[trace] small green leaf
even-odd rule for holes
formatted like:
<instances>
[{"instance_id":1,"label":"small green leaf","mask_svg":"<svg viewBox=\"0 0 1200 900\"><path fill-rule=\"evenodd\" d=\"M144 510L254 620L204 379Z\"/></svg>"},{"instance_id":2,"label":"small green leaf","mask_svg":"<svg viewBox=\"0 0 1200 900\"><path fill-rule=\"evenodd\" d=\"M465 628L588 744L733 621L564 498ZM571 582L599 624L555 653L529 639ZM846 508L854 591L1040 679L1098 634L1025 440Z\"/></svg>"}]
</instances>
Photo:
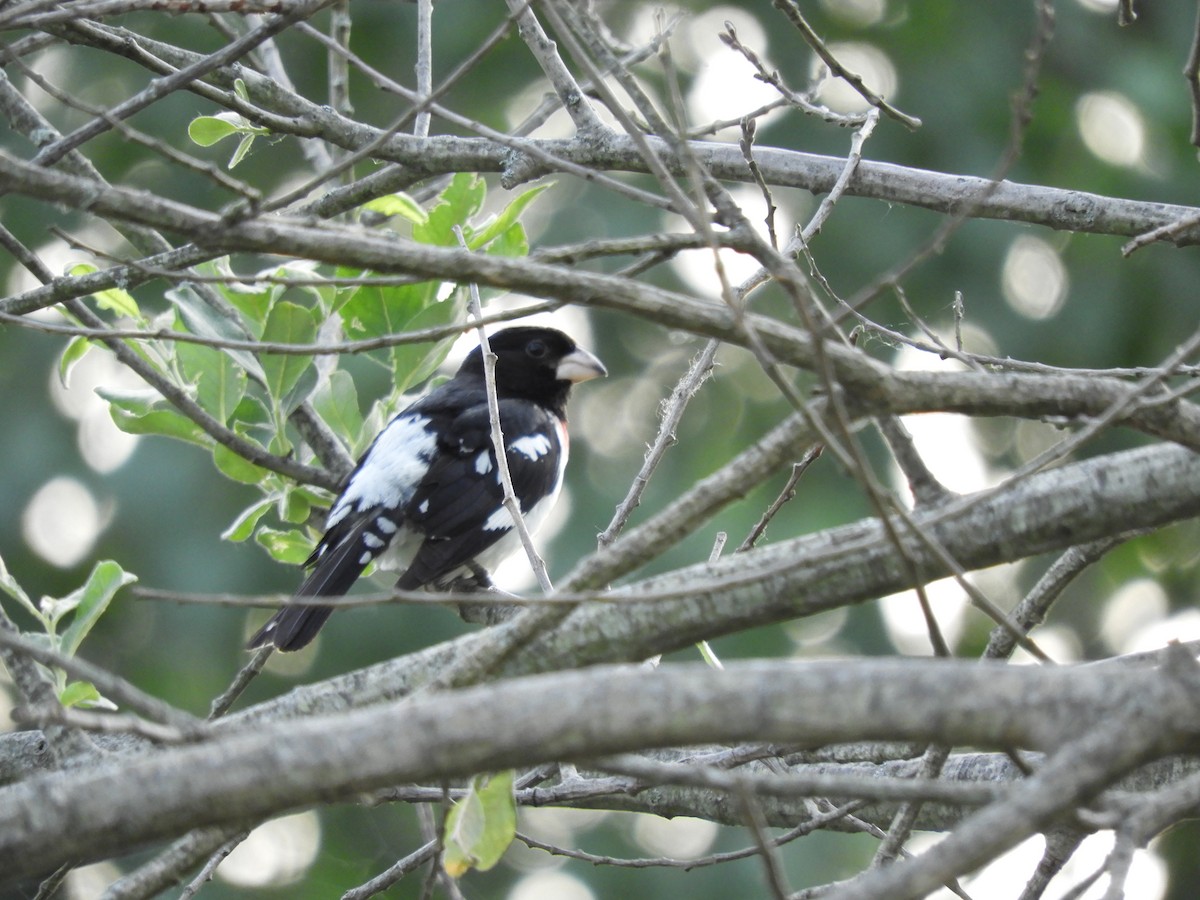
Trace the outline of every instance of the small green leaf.
<instances>
[{"instance_id":1,"label":"small green leaf","mask_svg":"<svg viewBox=\"0 0 1200 900\"><path fill-rule=\"evenodd\" d=\"M271 299L263 296L266 292L257 293L237 291L223 284L223 292L235 309L215 309L192 288L186 285L166 292L167 299L174 305L179 321L190 333L203 338L225 340L244 340L259 336ZM261 379L266 378L256 356L246 350L222 350L250 374ZM212 267L215 274L229 276L233 274L225 264ZM253 298L243 307L238 301Z\"/></svg>"},{"instance_id":2,"label":"small green leaf","mask_svg":"<svg viewBox=\"0 0 1200 900\"><path fill-rule=\"evenodd\" d=\"M242 136L226 168L231 170L239 164L248 154L256 137L255 133L247 133Z\"/></svg>"},{"instance_id":3,"label":"small green leaf","mask_svg":"<svg viewBox=\"0 0 1200 900\"><path fill-rule=\"evenodd\" d=\"M481 208L486 192L486 183L474 173L460 173L455 175L450 184L441 195L437 204L430 210L424 223L413 225L413 239L422 243L443 246L455 246L459 242L453 230L455 225L462 226L469 244L473 231L466 223Z\"/></svg>"},{"instance_id":4,"label":"small green leaf","mask_svg":"<svg viewBox=\"0 0 1200 900\"><path fill-rule=\"evenodd\" d=\"M311 503L304 491L288 489L285 493L281 509L281 519L290 524L304 524L308 519L311 512Z\"/></svg>"},{"instance_id":5,"label":"small green leaf","mask_svg":"<svg viewBox=\"0 0 1200 900\"><path fill-rule=\"evenodd\" d=\"M206 147L211 146L232 135L238 133L239 128L231 118L237 114L223 113L217 116L200 116L193 119L188 125L188 136L197 145Z\"/></svg>"},{"instance_id":6,"label":"small green leaf","mask_svg":"<svg viewBox=\"0 0 1200 900\"><path fill-rule=\"evenodd\" d=\"M110 403L110 414L118 428L130 434L151 434L171 437L206 447L211 444L211 440L198 425L165 405L159 405L160 396L154 391L123 391L97 387L97 393Z\"/></svg>"},{"instance_id":7,"label":"small green leaf","mask_svg":"<svg viewBox=\"0 0 1200 900\"><path fill-rule=\"evenodd\" d=\"M68 387L71 372L91 347L91 341L87 338L78 335L70 341L60 357L58 370L60 381L63 387Z\"/></svg>"},{"instance_id":8,"label":"small green leaf","mask_svg":"<svg viewBox=\"0 0 1200 900\"><path fill-rule=\"evenodd\" d=\"M338 369L331 372L328 378L322 382L312 396L312 404L315 411L336 435L343 437L351 446L359 437L363 429L363 419L353 378L344 370Z\"/></svg>"},{"instance_id":9,"label":"small green leaf","mask_svg":"<svg viewBox=\"0 0 1200 900\"><path fill-rule=\"evenodd\" d=\"M221 350L203 345L179 342L176 349L184 375L196 385L196 401L208 412L223 423L228 423L246 390L247 377L243 368L237 364L231 356Z\"/></svg>"},{"instance_id":10,"label":"small green leaf","mask_svg":"<svg viewBox=\"0 0 1200 900\"><path fill-rule=\"evenodd\" d=\"M138 580L135 575L127 573L115 561L105 560L96 564L83 586L68 596L75 601L73 618L62 638L59 648L66 656L73 656L81 643L107 609L119 589Z\"/></svg>"},{"instance_id":11,"label":"small green leaf","mask_svg":"<svg viewBox=\"0 0 1200 900\"><path fill-rule=\"evenodd\" d=\"M59 701L63 707L68 708L76 706L87 708L103 700L102 696L91 682L76 681L68 684L59 694Z\"/></svg>"},{"instance_id":12,"label":"small green leaf","mask_svg":"<svg viewBox=\"0 0 1200 900\"><path fill-rule=\"evenodd\" d=\"M92 294L101 309L108 310L141 321L142 317L136 300L126 291L119 288L110 288ZM69 269L70 276L81 276L97 272L97 267L88 263L79 263Z\"/></svg>"},{"instance_id":13,"label":"small green leaf","mask_svg":"<svg viewBox=\"0 0 1200 900\"><path fill-rule=\"evenodd\" d=\"M222 539L233 542L243 542L249 538L258 522L274 505L274 499L268 498L259 501L244 510L221 535Z\"/></svg>"},{"instance_id":14,"label":"small green leaf","mask_svg":"<svg viewBox=\"0 0 1200 900\"><path fill-rule=\"evenodd\" d=\"M473 250L479 249L510 229L517 221L521 214L538 195L550 187L549 183L524 191L510 202L499 215L478 232L469 243L469 247Z\"/></svg>"},{"instance_id":15,"label":"small green leaf","mask_svg":"<svg viewBox=\"0 0 1200 900\"><path fill-rule=\"evenodd\" d=\"M249 93L244 80L240 78L236 78L234 82L234 90L238 97L245 101L249 102Z\"/></svg>"},{"instance_id":16,"label":"small green leaf","mask_svg":"<svg viewBox=\"0 0 1200 900\"><path fill-rule=\"evenodd\" d=\"M424 209L413 199L402 191L373 199L364 205L364 209L386 216L400 216L415 224L424 224L428 217Z\"/></svg>"},{"instance_id":17,"label":"small green leaf","mask_svg":"<svg viewBox=\"0 0 1200 900\"><path fill-rule=\"evenodd\" d=\"M256 541L267 550L271 557L280 562L293 565L302 565L311 553L313 546L313 541L299 530L282 531L263 526L259 530L255 537Z\"/></svg>"},{"instance_id":18,"label":"small green leaf","mask_svg":"<svg viewBox=\"0 0 1200 900\"><path fill-rule=\"evenodd\" d=\"M465 223L481 209L486 195L486 182L477 174L469 172L460 172L453 176L450 184L445 188L440 197L440 202L449 205L455 212L459 222Z\"/></svg>"},{"instance_id":19,"label":"small green leaf","mask_svg":"<svg viewBox=\"0 0 1200 900\"><path fill-rule=\"evenodd\" d=\"M214 444L213 451L214 462L218 470L232 480L245 484L256 485L269 475L269 471L258 466L221 444Z\"/></svg>"},{"instance_id":20,"label":"small green leaf","mask_svg":"<svg viewBox=\"0 0 1200 900\"><path fill-rule=\"evenodd\" d=\"M444 361L456 339L454 335L434 343L399 345L393 349L393 367L396 389L403 392L427 380ZM467 306L467 291L456 291L451 297L431 305L412 318L406 325L406 330L416 330L445 325L465 323Z\"/></svg>"},{"instance_id":21,"label":"small green leaf","mask_svg":"<svg viewBox=\"0 0 1200 900\"><path fill-rule=\"evenodd\" d=\"M473 867L481 872L492 868L500 859L514 838L516 830L516 804L513 790L514 774L512 770L490 776L483 775L473 778L467 795L452 807L445 823L443 866L452 877L459 878Z\"/></svg>"},{"instance_id":22,"label":"small green leaf","mask_svg":"<svg viewBox=\"0 0 1200 900\"><path fill-rule=\"evenodd\" d=\"M518 222L511 226L488 245L484 251L489 255L514 258L528 256L529 246L525 229L522 223Z\"/></svg>"},{"instance_id":23,"label":"small green leaf","mask_svg":"<svg viewBox=\"0 0 1200 900\"><path fill-rule=\"evenodd\" d=\"M281 301L274 305L267 317L262 337L263 342L298 344L312 343L316 337L318 325L314 314L304 307L289 301ZM261 358L268 391L277 404L295 387L304 373L312 365L313 357L308 355L274 355L263 353Z\"/></svg>"},{"instance_id":24,"label":"small green leaf","mask_svg":"<svg viewBox=\"0 0 1200 900\"><path fill-rule=\"evenodd\" d=\"M16 581L7 568L2 556L0 556L0 590L2 590L19 603L32 615L42 621L42 613Z\"/></svg>"}]
</instances>

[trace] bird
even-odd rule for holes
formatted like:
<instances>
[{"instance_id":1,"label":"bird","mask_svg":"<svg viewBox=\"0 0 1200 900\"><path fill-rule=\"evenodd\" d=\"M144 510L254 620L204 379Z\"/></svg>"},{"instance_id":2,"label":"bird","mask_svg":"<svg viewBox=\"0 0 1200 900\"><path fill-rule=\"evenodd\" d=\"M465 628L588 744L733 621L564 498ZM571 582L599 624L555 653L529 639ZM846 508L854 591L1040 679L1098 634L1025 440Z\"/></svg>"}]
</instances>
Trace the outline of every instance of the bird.
<instances>
[{"instance_id":1,"label":"bird","mask_svg":"<svg viewBox=\"0 0 1200 900\"><path fill-rule=\"evenodd\" d=\"M400 590L441 589L466 581L482 588L491 587L489 571L522 546L511 514L505 506L492 435L481 344L470 350L455 375L395 415L361 457L326 516L325 532L304 565L311 570L295 593L296 598L343 596L371 562L401 573L396 585ZM513 489L530 533L543 523L559 494L568 457L566 406L572 385L608 374L600 360L558 329L519 325L498 331L486 340L494 358L497 405ZM295 651L310 643L333 611L329 605L290 605L283 606L248 642L248 650L271 646L281 651Z\"/></svg>"}]
</instances>

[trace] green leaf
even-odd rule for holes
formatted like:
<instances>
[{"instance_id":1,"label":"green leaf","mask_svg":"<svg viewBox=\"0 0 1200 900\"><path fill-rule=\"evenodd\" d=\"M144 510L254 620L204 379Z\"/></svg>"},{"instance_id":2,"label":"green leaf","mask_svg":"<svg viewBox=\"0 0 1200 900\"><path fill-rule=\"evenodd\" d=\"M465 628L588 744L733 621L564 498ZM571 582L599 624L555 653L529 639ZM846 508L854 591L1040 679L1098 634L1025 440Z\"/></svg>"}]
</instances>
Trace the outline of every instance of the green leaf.
<instances>
[{"instance_id":1,"label":"green leaf","mask_svg":"<svg viewBox=\"0 0 1200 900\"><path fill-rule=\"evenodd\" d=\"M440 197L440 202L451 207L457 216L457 221L465 223L481 209L486 195L486 183L483 178L473 172L462 172L455 175Z\"/></svg>"},{"instance_id":2,"label":"green leaf","mask_svg":"<svg viewBox=\"0 0 1200 900\"><path fill-rule=\"evenodd\" d=\"M258 336L270 305L269 292L248 293L254 300L246 304L250 314L244 319L239 314L248 312L237 302L248 295L225 286L225 296L238 311L215 309L188 285L166 292L167 299L174 305L178 316L186 330L199 337L218 340L247 340ZM251 351L228 349L223 351L251 375L263 381L265 376L258 360ZM232 275L227 265L214 267L217 275ZM255 318L261 311L261 318Z\"/></svg>"},{"instance_id":3,"label":"green leaf","mask_svg":"<svg viewBox=\"0 0 1200 900\"><path fill-rule=\"evenodd\" d=\"M245 371L227 353L215 348L197 344L178 342L177 353L183 373L196 387L196 401L208 412L223 423L228 423L246 390L247 378Z\"/></svg>"},{"instance_id":4,"label":"green leaf","mask_svg":"<svg viewBox=\"0 0 1200 900\"><path fill-rule=\"evenodd\" d=\"M502 210L500 214L475 235L469 243L469 247L473 250L479 249L506 232L516 223L521 214L537 196L552 185L546 184L526 190L515 198Z\"/></svg>"},{"instance_id":5,"label":"green leaf","mask_svg":"<svg viewBox=\"0 0 1200 900\"><path fill-rule=\"evenodd\" d=\"M491 776L482 775L473 778L467 795L452 807L445 823L443 866L452 877L458 878L473 868L483 872L491 868L500 860L514 838L516 829L516 805L513 789L514 774L512 770Z\"/></svg>"},{"instance_id":6,"label":"green leaf","mask_svg":"<svg viewBox=\"0 0 1200 900\"><path fill-rule=\"evenodd\" d=\"M233 542L243 542L249 538L258 522L273 506L275 501L271 498L267 498L259 501L244 510L221 535L222 539Z\"/></svg>"},{"instance_id":7,"label":"green leaf","mask_svg":"<svg viewBox=\"0 0 1200 900\"><path fill-rule=\"evenodd\" d=\"M214 462L218 470L232 480L246 484L257 485L271 473L267 470L258 466L223 445L218 443L213 446L213 454Z\"/></svg>"},{"instance_id":8,"label":"green leaf","mask_svg":"<svg viewBox=\"0 0 1200 900\"><path fill-rule=\"evenodd\" d=\"M153 391L124 391L97 387L97 393L110 403L110 414L118 428L130 434L162 435L206 447L211 444L211 439L198 425L167 406L159 404L160 395Z\"/></svg>"},{"instance_id":9,"label":"green leaf","mask_svg":"<svg viewBox=\"0 0 1200 900\"><path fill-rule=\"evenodd\" d=\"M358 287L339 311L347 336L353 340L364 340L402 333L413 318L434 300L436 287L434 282L423 282L419 284L394 286L365 285Z\"/></svg>"},{"instance_id":10,"label":"green leaf","mask_svg":"<svg viewBox=\"0 0 1200 900\"><path fill-rule=\"evenodd\" d=\"M127 573L115 561L105 560L96 564L84 585L68 596L74 601L74 614L71 624L63 635L59 647L60 651L67 656L73 656L81 643L107 609L119 588L137 581L136 576Z\"/></svg>"},{"instance_id":11,"label":"green leaf","mask_svg":"<svg viewBox=\"0 0 1200 900\"><path fill-rule=\"evenodd\" d=\"M313 313L304 307L289 301L282 301L275 304L268 314L262 337L263 342L298 344L313 343L316 337L318 324ZM311 366L313 359L312 355L274 355L263 353L261 357L268 391L277 404L281 405L286 395L295 387L306 370Z\"/></svg>"},{"instance_id":12,"label":"green leaf","mask_svg":"<svg viewBox=\"0 0 1200 900\"><path fill-rule=\"evenodd\" d=\"M353 378L344 370L338 369L331 372L328 378L322 382L312 396L312 404L315 411L337 436L342 437L348 446L353 446L362 433L364 424Z\"/></svg>"},{"instance_id":13,"label":"green leaf","mask_svg":"<svg viewBox=\"0 0 1200 900\"><path fill-rule=\"evenodd\" d=\"M486 194L486 183L474 173L458 173L440 197L438 203L429 211L426 222L414 225L413 237L417 242L442 246L454 246L459 243L453 229L456 224L462 226L469 244L472 232L466 223L481 207Z\"/></svg>"},{"instance_id":14,"label":"green leaf","mask_svg":"<svg viewBox=\"0 0 1200 900\"><path fill-rule=\"evenodd\" d=\"M489 255L513 258L528 256L529 246L524 224L518 222L511 226L487 246L485 252Z\"/></svg>"},{"instance_id":15,"label":"green leaf","mask_svg":"<svg viewBox=\"0 0 1200 900\"><path fill-rule=\"evenodd\" d=\"M299 530L282 531L263 526L259 530L255 537L256 541L267 550L271 557L280 562L293 565L302 565L314 549L312 540Z\"/></svg>"},{"instance_id":16,"label":"green leaf","mask_svg":"<svg viewBox=\"0 0 1200 900\"><path fill-rule=\"evenodd\" d=\"M16 581L7 568L2 556L0 556L0 590L2 590L19 603L32 615L40 621L43 617L42 613Z\"/></svg>"},{"instance_id":17,"label":"green leaf","mask_svg":"<svg viewBox=\"0 0 1200 900\"><path fill-rule=\"evenodd\" d=\"M60 693L58 699L62 706L66 708L77 706L86 708L104 700L99 692L92 683L83 681L76 681L68 684Z\"/></svg>"},{"instance_id":18,"label":"green leaf","mask_svg":"<svg viewBox=\"0 0 1200 900\"><path fill-rule=\"evenodd\" d=\"M389 217L398 215L415 224L424 224L428 217L425 211L413 198L403 192L399 192L373 199L364 205L364 209Z\"/></svg>"},{"instance_id":19,"label":"green leaf","mask_svg":"<svg viewBox=\"0 0 1200 900\"><path fill-rule=\"evenodd\" d=\"M236 124L229 117L236 114L225 113L217 116L200 116L193 119L189 124L187 129L189 138L197 145L205 147L211 146L232 135L236 134L239 130Z\"/></svg>"},{"instance_id":20,"label":"green leaf","mask_svg":"<svg viewBox=\"0 0 1200 900\"><path fill-rule=\"evenodd\" d=\"M61 385L67 388L71 372L91 347L91 341L87 338L78 335L70 341L60 357L58 371Z\"/></svg>"},{"instance_id":21,"label":"green leaf","mask_svg":"<svg viewBox=\"0 0 1200 900\"><path fill-rule=\"evenodd\" d=\"M231 170L239 164L248 154L256 137L255 133L247 133L242 136L226 168Z\"/></svg>"},{"instance_id":22,"label":"green leaf","mask_svg":"<svg viewBox=\"0 0 1200 900\"><path fill-rule=\"evenodd\" d=\"M306 492L299 490L286 489L281 507L281 519L290 524L304 524L310 516L312 505Z\"/></svg>"},{"instance_id":23,"label":"green leaf","mask_svg":"<svg viewBox=\"0 0 1200 900\"><path fill-rule=\"evenodd\" d=\"M456 334L437 342L401 345L393 348L393 368L396 390L403 392L427 380L443 362L456 339ZM434 303L413 317L407 324L407 330L414 330L466 322L467 296L466 290L456 290L450 298Z\"/></svg>"},{"instance_id":24,"label":"green leaf","mask_svg":"<svg viewBox=\"0 0 1200 900\"><path fill-rule=\"evenodd\" d=\"M92 294L101 309L109 310L139 321L143 320L140 310L136 301L127 291L119 288L110 288ZM82 263L72 266L68 273L72 276L80 276L94 273L98 270L96 266L88 263Z\"/></svg>"}]
</instances>

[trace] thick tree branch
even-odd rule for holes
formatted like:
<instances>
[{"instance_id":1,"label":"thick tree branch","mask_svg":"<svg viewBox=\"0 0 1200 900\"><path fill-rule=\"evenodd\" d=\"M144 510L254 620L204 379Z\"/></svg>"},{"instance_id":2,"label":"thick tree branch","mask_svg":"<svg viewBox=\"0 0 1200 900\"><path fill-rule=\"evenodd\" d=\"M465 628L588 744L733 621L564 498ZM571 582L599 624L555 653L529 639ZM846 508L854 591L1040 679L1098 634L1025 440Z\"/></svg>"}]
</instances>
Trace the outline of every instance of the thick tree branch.
<instances>
[{"instance_id":1,"label":"thick tree branch","mask_svg":"<svg viewBox=\"0 0 1200 900\"><path fill-rule=\"evenodd\" d=\"M292 722L241 729L202 746L167 749L146 759L78 773L68 783L55 776L36 777L0 792L0 869L9 879L32 875L72 858L96 858L200 827L241 822L395 783L456 777L480 771L650 747L710 741L767 740L810 744L892 738L985 746L1056 748L1081 736L1092 749L1114 741L1097 723L1125 720L1135 710L1155 710L1136 752L1116 751L1106 769L1120 772L1151 751L1162 754L1194 745L1197 736L1190 688L1165 671L1099 672L1093 669L1008 667L944 661L866 660L851 668L838 663L738 663L719 673L698 665L653 671L629 667L552 674ZM571 704L545 704L546 696L571 696ZM1063 803L1084 797L1081 785Z\"/></svg>"}]
</instances>

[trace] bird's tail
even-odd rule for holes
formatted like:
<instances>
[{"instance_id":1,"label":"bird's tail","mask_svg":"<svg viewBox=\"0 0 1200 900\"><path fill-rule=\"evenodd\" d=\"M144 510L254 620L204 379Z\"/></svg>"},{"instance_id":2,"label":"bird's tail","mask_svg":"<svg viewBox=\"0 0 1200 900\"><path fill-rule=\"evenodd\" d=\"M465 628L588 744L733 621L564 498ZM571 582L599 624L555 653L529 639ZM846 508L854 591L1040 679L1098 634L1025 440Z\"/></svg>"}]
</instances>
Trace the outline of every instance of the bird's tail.
<instances>
[{"instance_id":1,"label":"bird's tail","mask_svg":"<svg viewBox=\"0 0 1200 900\"><path fill-rule=\"evenodd\" d=\"M310 643L333 611L331 606L304 606L295 605L282 608L250 639L247 646L249 650L271 645L282 651L292 651L300 649Z\"/></svg>"},{"instance_id":2,"label":"bird's tail","mask_svg":"<svg viewBox=\"0 0 1200 900\"><path fill-rule=\"evenodd\" d=\"M366 562L362 557L365 547L359 542L369 519L363 518L358 522L332 546L319 545L308 562L314 568L296 592L296 598L333 597L344 595L365 568ZM310 643L333 611L333 607L321 605L289 605L280 609L248 642L248 650L271 645L282 651L298 650Z\"/></svg>"}]
</instances>

